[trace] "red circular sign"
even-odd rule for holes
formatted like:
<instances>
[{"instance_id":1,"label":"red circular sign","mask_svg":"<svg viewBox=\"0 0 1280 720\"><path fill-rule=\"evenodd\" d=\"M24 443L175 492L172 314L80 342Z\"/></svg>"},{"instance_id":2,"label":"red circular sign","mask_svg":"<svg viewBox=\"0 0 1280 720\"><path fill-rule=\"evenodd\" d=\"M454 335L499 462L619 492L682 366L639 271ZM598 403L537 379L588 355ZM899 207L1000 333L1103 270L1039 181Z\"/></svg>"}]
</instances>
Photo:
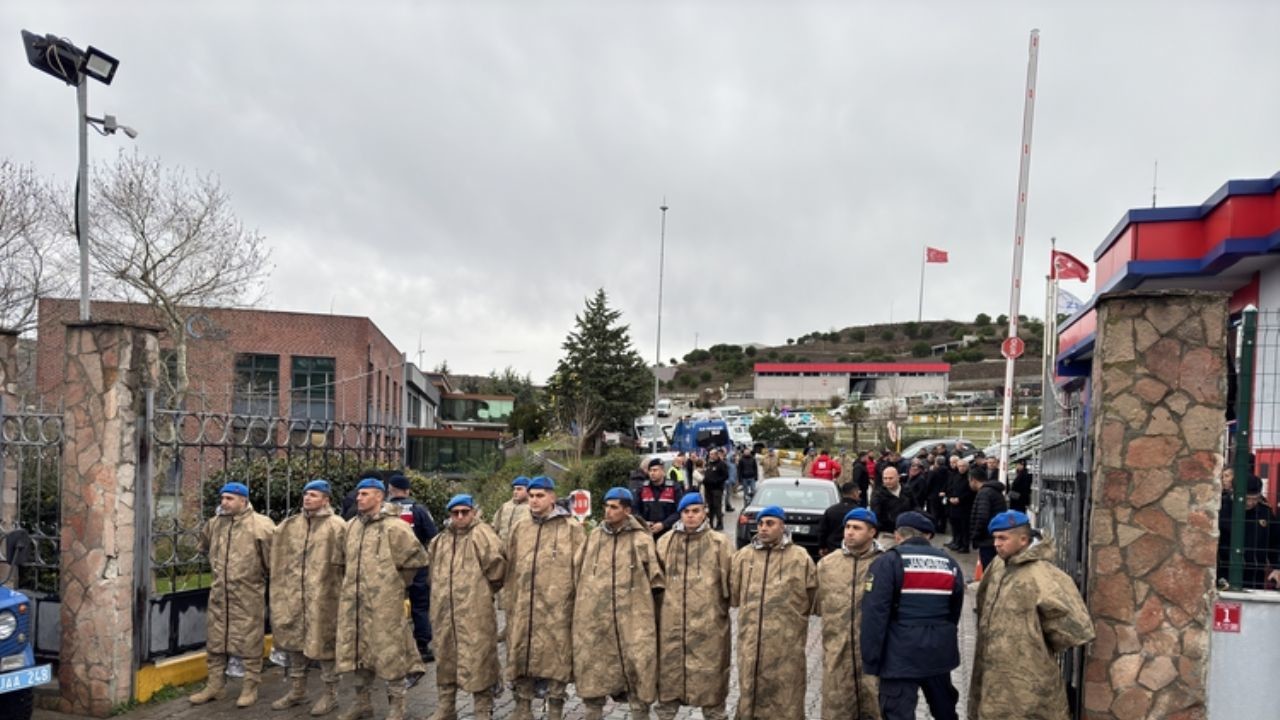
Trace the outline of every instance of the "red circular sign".
<instances>
[{"instance_id":1,"label":"red circular sign","mask_svg":"<svg viewBox=\"0 0 1280 720\"><path fill-rule=\"evenodd\" d=\"M591 504L591 496L589 492L584 490L576 490L570 493L570 500L573 514L581 518L585 518L590 514Z\"/></svg>"},{"instance_id":2,"label":"red circular sign","mask_svg":"<svg viewBox=\"0 0 1280 720\"><path fill-rule=\"evenodd\" d=\"M1007 337L1002 343L1001 348L1002 355L1007 359L1016 359L1022 355L1025 349L1025 342L1021 339L1015 336Z\"/></svg>"}]
</instances>

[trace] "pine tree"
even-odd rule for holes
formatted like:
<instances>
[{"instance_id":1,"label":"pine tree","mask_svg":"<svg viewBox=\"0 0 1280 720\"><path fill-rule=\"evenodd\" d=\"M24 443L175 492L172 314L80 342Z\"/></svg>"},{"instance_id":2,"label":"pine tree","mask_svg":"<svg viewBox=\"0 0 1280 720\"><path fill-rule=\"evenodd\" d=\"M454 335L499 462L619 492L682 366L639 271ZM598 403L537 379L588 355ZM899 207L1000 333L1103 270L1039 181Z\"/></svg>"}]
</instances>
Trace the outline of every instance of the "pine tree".
<instances>
[{"instance_id":1,"label":"pine tree","mask_svg":"<svg viewBox=\"0 0 1280 720\"><path fill-rule=\"evenodd\" d=\"M645 363L632 345L628 326L618 323L621 312L609 308L605 291L600 288L593 298L588 299L583 312L575 317L575 328L568 334L562 346L565 352L547 385L547 393L553 414L563 428L577 431L583 448L601 432L627 429L649 405L653 377Z\"/></svg>"}]
</instances>

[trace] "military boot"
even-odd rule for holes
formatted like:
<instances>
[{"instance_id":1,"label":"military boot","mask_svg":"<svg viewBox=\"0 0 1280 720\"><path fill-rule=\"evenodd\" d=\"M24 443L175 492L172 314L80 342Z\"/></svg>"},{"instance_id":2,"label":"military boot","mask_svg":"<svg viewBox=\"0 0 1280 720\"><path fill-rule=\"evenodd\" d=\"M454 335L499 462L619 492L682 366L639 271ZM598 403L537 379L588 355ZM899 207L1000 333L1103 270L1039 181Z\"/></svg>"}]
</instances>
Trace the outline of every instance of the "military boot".
<instances>
[{"instance_id":1,"label":"military boot","mask_svg":"<svg viewBox=\"0 0 1280 720\"><path fill-rule=\"evenodd\" d=\"M236 702L237 708L246 708L256 704L258 697L258 688L259 682L256 680L244 679L241 692Z\"/></svg>"},{"instance_id":2,"label":"military boot","mask_svg":"<svg viewBox=\"0 0 1280 720\"><path fill-rule=\"evenodd\" d=\"M588 701L584 699L583 703L584 713L584 720L602 720L604 713L604 703L595 699ZM550 704L548 701L548 711Z\"/></svg>"},{"instance_id":3,"label":"military boot","mask_svg":"<svg viewBox=\"0 0 1280 720\"><path fill-rule=\"evenodd\" d=\"M563 720L563 713L565 702L563 699L548 699L546 703L547 712L546 715L547 720Z\"/></svg>"},{"instance_id":4,"label":"military boot","mask_svg":"<svg viewBox=\"0 0 1280 720\"><path fill-rule=\"evenodd\" d=\"M327 682L324 692L311 708L309 714L314 717L323 716L337 708L337 698L338 682L334 682Z\"/></svg>"},{"instance_id":5,"label":"military boot","mask_svg":"<svg viewBox=\"0 0 1280 720\"><path fill-rule=\"evenodd\" d=\"M405 706L406 694L404 684L393 682L388 683L388 711L386 716L386 720L405 720Z\"/></svg>"},{"instance_id":6,"label":"military boot","mask_svg":"<svg viewBox=\"0 0 1280 720\"><path fill-rule=\"evenodd\" d=\"M486 690L473 695L474 703L474 714L475 720L492 720L493 698L492 694Z\"/></svg>"},{"instance_id":7,"label":"military boot","mask_svg":"<svg viewBox=\"0 0 1280 720\"><path fill-rule=\"evenodd\" d=\"M306 679L303 675L302 677L290 677L290 688L287 694L274 701L271 706L273 710L284 710L304 702L306 698Z\"/></svg>"},{"instance_id":8,"label":"military boot","mask_svg":"<svg viewBox=\"0 0 1280 720\"><path fill-rule=\"evenodd\" d=\"M198 705L221 699L225 696L225 666L220 667L211 667L207 683L204 689L189 696L189 702L194 705Z\"/></svg>"},{"instance_id":9,"label":"military boot","mask_svg":"<svg viewBox=\"0 0 1280 720\"><path fill-rule=\"evenodd\" d=\"M677 714L680 707L679 702L659 702L655 709L658 720L675 720Z\"/></svg>"},{"instance_id":10,"label":"military boot","mask_svg":"<svg viewBox=\"0 0 1280 720\"><path fill-rule=\"evenodd\" d=\"M513 720L533 720L533 716L531 706L531 699L517 697L515 701L515 710L513 716Z\"/></svg>"},{"instance_id":11,"label":"military boot","mask_svg":"<svg viewBox=\"0 0 1280 720\"><path fill-rule=\"evenodd\" d=\"M639 702L629 702L631 720L650 720L650 708L647 704Z\"/></svg>"},{"instance_id":12,"label":"military boot","mask_svg":"<svg viewBox=\"0 0 1280 720\"><path fill-rule=\"evenodd\" d=\"M457 693L456 686L438 686L437 707L435 713L431 716L431 720L457 720L457 703L456 705ZM477 715L480 701L481 694L476 694Z\"/></svg>"},{"instance_id":13,"label":"military boot","mask_svg":"<svg viewBox=\"0 0 1280 720\"><path fill-rule=\"evenodd\" d=\"M726 712L723 704L715 706L707 706L702 708L702 711L704 720L728 720L728 716Z\"/></svg>"},{"instance_id":14,"label":"military boot","mask_svg":"<svg viewBox=\"0 0 1280 720\"><path fill-rule=\"evenodd\" d=\"M338 716L337 720L360 720L373 717L374 713L371 702L370 691L368 687L357 688L355 702L348 709Z\"/></svg>"}]
</instances>

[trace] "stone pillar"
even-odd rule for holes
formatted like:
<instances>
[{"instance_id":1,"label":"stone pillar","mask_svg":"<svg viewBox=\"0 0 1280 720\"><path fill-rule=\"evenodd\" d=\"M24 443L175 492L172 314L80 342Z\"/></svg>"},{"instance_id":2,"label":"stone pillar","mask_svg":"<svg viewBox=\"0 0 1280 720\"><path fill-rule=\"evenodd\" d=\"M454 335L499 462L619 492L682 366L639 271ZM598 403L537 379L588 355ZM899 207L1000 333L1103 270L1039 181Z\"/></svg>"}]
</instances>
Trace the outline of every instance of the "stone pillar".
<instances>
[{"instance_id":1,"label":"stone pillar","mask_svg":"<svg viewBox=\"0 0 1280 720\"><path fill-rule=\"evenodd\" d=\"M133 682L135 509L139 443L139 416L144 410L144 388L153 387L158 374L158 340L155 330L113 323L70 324L67 329L63 396L65 403L65 440L61 494L62 512L60 579L61 598L60 707L61 711L106 718L114 707L131 699Z\"/></svg>"},{"instance_id":2,"label":"stone pillar","mask_svg":"<svg viewBox=\"0 0 1280 720\"><path fill-rule=\"evenodd\" d=\"M1226 394L1226 294L1186 291L1151 291L1108 294L1097 303L1097 335L1091 377L1092 501L1089 538L1088 603L1098 633L1086 660L1085 708L1088 718L1186 720L1205 718L1211 599L1214 589Z\"/></svg>"}]
</instances>

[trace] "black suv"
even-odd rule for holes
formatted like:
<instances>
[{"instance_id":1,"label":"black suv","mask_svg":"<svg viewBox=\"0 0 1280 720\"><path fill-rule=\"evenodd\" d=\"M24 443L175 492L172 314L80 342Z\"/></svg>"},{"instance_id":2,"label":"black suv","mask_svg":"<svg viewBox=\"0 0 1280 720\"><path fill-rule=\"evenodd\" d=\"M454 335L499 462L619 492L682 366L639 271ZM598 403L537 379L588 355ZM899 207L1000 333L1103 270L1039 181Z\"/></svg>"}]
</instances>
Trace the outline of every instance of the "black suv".
<instances>
[{"instance_id":1,"label":"black suv","mask_svg":"<svg viewBox=\"0 0 1280 720\"><path fill-rule=\"evenodd\" d=\"M788 478L773 478L760 481L751 504L743 510L739 516L736 532L737 547L741 548L750 543L756 531L756 515L764 508L771 505L780 506L784 510L786 526L793 542L805 548L816 561L820 543L818 527L825 510L839 501L839 494L836 486L832 481L824 479L792 477Z\"/></svg>"}]
</instances>

